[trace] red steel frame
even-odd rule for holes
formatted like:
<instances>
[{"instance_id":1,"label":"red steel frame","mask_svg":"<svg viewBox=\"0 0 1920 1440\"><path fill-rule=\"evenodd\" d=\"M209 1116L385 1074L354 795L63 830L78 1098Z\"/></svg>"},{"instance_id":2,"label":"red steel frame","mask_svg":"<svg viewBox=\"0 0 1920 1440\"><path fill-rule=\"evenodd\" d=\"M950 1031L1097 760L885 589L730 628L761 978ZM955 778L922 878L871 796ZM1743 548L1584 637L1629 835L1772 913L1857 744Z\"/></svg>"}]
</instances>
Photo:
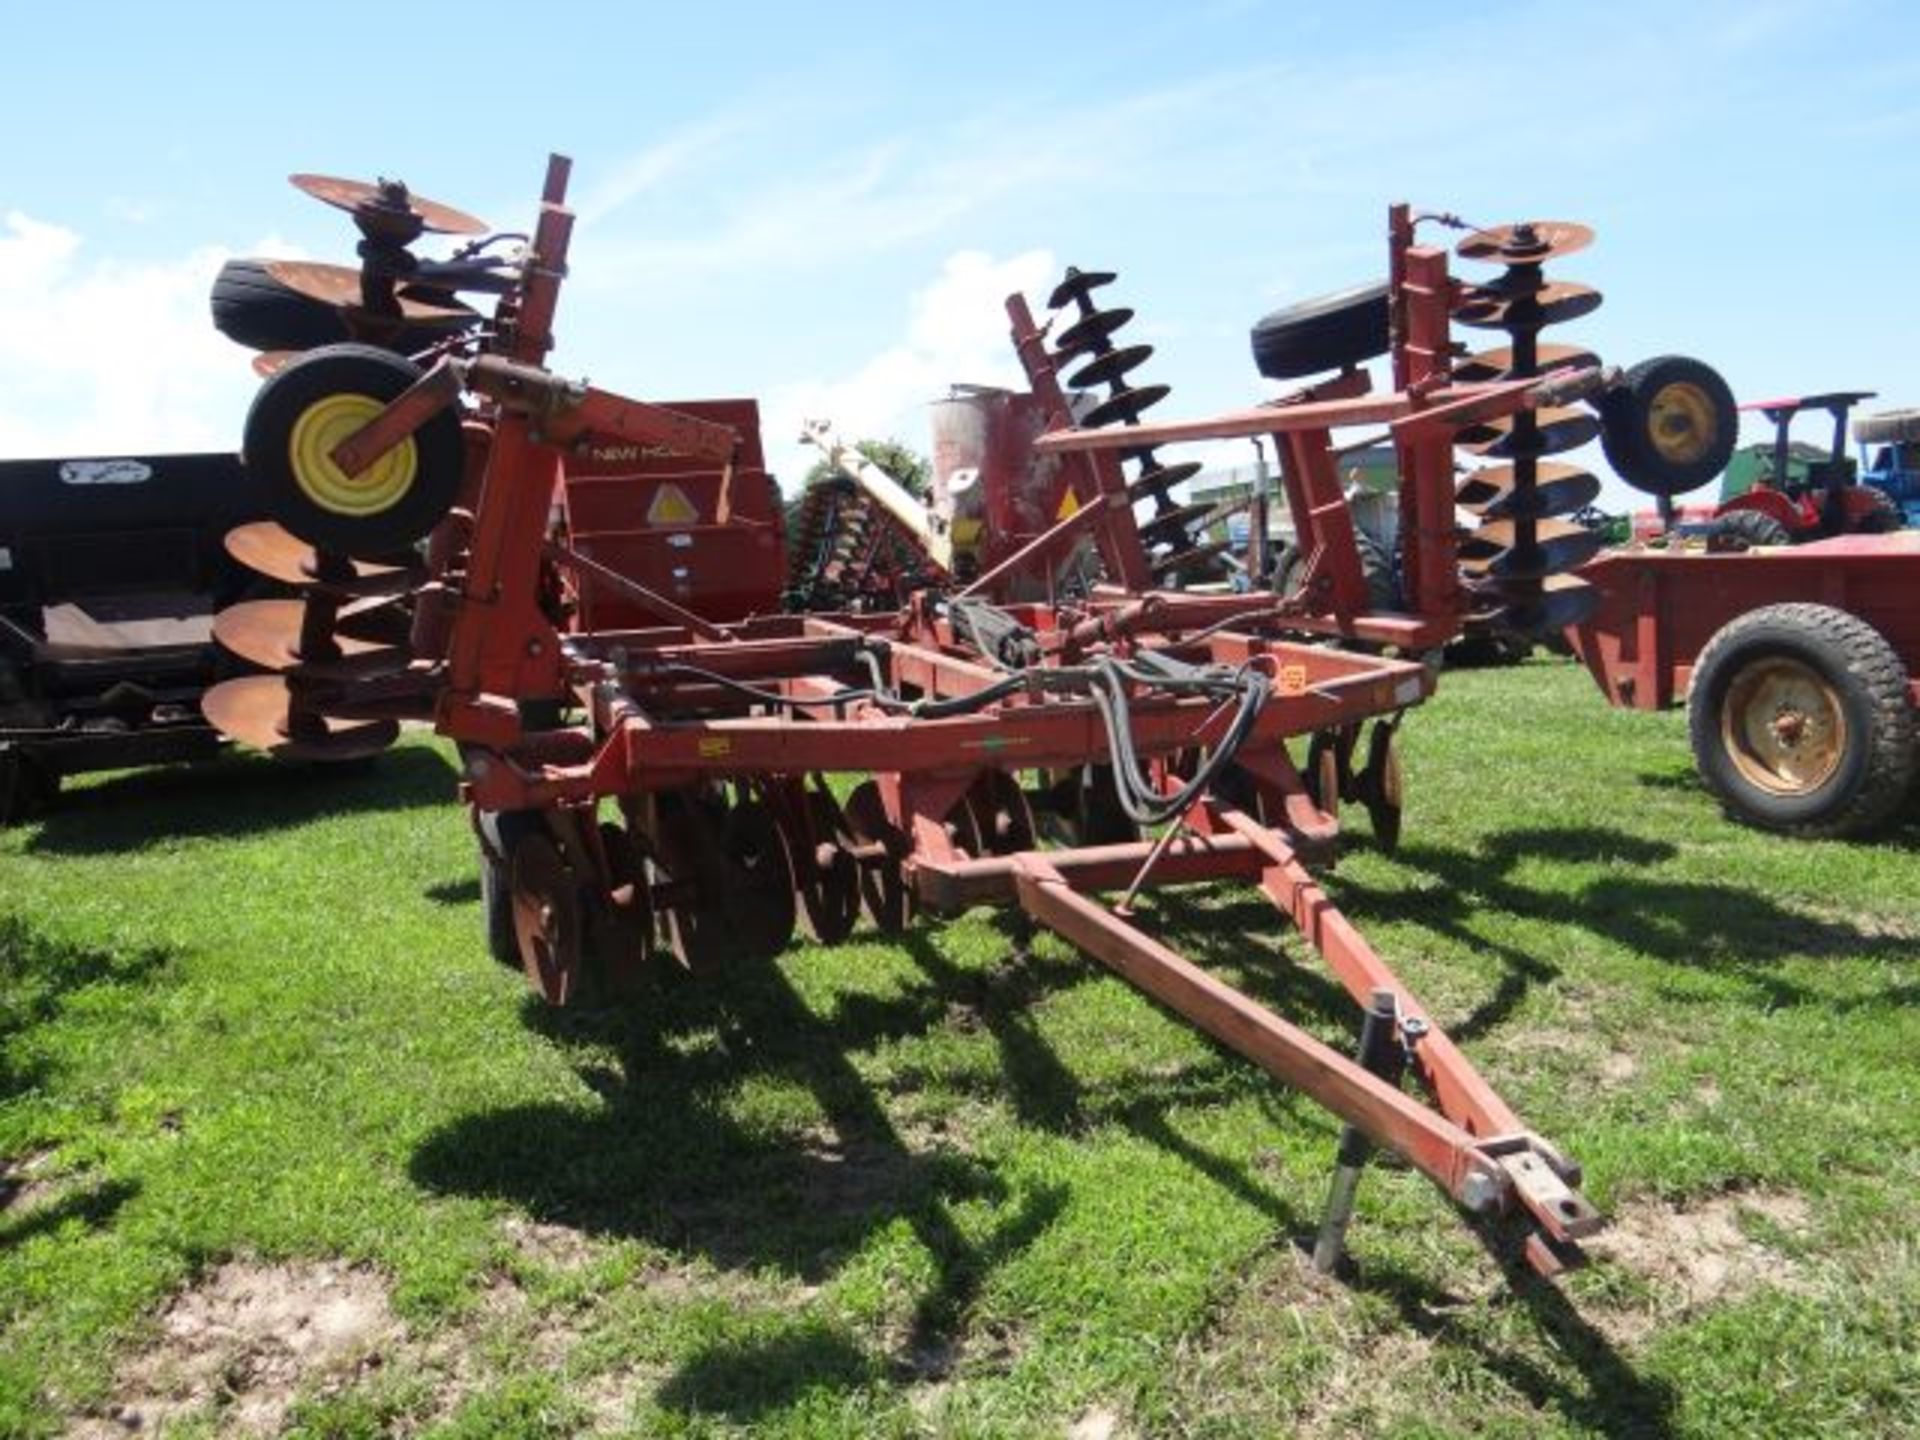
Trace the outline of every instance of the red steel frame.
<instances>
[{"instance_id":1,"label":"red steel frame","mask_svg":"<svg viewBox=\"0 0 1920 1440\"><path fill-rule=\"evenodd\" d=\"M1920 531L1879 535L1849 535L1787 548L1728 554L1643 550L1608 551L1579 572L1596 587L1600 602L1592 618L1567 633L1577 652L1612 705L1661 710L1685 701L1696 657L1719 629L1743 613L1774 603L1819 603L1856 615L1882 634L1907 665L1911 700L1920 707Z\"/></svg>"},{"instance_id":2,"label":"red steel frame","mask_svg":"<svg viewBox=\"0 0 1920 1440\"><path fill-rule=\"evenodd\" d=\"M1008 301L1013 343L1054 426L1037 445L1066 459L1079 510L969 587L992 597L1000 580L1091 537L1113 583L1077 606L1007 606L1036 633L1043 657L1026 686L974 713L939 719L905 717L856 700L821 719L767 711L714 682L714 675L813 701L879 676L892 691L929 698L967 696L1006 679L925 600L891 616L765 618L713 626L652 595L659 628L565 637L541 608L542 534L565 446L590 436L669 444L715 464L734 453L731 430L568 382L541 370L571 225L558 161L500 356L442 364L335 454L350 472L368 462L463 388L482 397L490 435L460 571L450 582L435 722L462 745L468 798L484 810L547 809L590 821L605 800L643 824L649 794L702 782L802 779L810 773L860 771L877 778L903 876L923 906L949 912L980 901L1014 903L1162 1003L1407 1159L1468 1211L1529 1221L1528 1255L1551 1272L1600 1218L1577 1191L1578 1169L1525 1127L1322 890L1303 861L1333 838L1336 824L1310 800L1286 748L1287 738L1403 710L1431 693L1433 673L1419 664L1282 639L1280 626L1420 649L1444 643L1461 620L1453 559L1453 434L1460 426L1562 398L1538 382L1455 386L1447 376L1452 293L1445 250L1416 246L1405 206L1392 212L1395 391L1373 396L1357 371L1262 407L1192 421L1091 432L1074 431L1039 328L1019 295ZM1090 701L1049 688L1048 675L1094 654L1130 655L1149 645L1200 662L1262 669L1274 688L1236 759L1259 793L1258 817L1207 797L1187 811L1176 838L988 856L965 853L943 821L984 774L1107 762L1107 736ZM1289 503L1329 604L1154 592L1118 462L1122 448L1238 435L1274 436ZM1422 1103L1168 948L1092 895L1140 880L1159 884L1233 878L1254 882L1362 1004L1383 988L1397 999L1398 1037L1432 1103ZM1332 450L1335 427L1387 424L1400 452L1411 614L1370 613ZM1133 708L1133 746L1169 787L1177 755L1219 741L1230 719L1212 699L1141 695ZM569 695L588 712L585 726L523 733L515 701Z\"/></svg>"}]
</instances>

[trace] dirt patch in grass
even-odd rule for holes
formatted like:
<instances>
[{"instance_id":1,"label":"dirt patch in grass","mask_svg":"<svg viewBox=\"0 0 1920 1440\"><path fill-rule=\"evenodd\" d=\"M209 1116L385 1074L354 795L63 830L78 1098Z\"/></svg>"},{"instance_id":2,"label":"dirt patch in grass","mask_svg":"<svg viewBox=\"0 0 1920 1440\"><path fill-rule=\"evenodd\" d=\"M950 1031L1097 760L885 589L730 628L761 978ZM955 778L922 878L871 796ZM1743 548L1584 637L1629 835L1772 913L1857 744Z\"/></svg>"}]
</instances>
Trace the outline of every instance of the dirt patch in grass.
<instances>
[{"instance_id":1,"label":"dirt patch in grass","mask_svg":"<svg viewBox=\"0 0 1920 1440\"><path fill-rule=\"evenodd\" d=\"M1068 1440L1113 1440L1122 1433L1120 1427L1120 1418L1115 1411L1104 1406L1095 1406L1082 1413L1070 1426L1067 1432Z\"/></svg>"},{"instance_id":2,"label":"dirt patch in grass","mask_svg":"<svg viewBox=\"0 0 1920 1440\"><path fill-rule=\"evenodd\" d=\"M1623 1050L1610 1050L1600 1059L1599 1074L1604 1085L1617 1086L1629 1083L1640 1071L1640 1061L1634 1054Z\"/></svg>"},{"instance_id":3,"label":"dirt patch in grass","mask_svg":"<svg viewBox=\"0 0 1920 1440\"><path fill-rule=\"evenodd\" d=\"M1635 1341L1671 1315L1741 1298L1763 1288L1803 1292L1809 1282L1800 1262L1750 1233L1755 1219L1792 1234L1807 1227L1807 1203L1795 1193L1776 1191L1747 1191L1720 1195L1684 1207L1650 1198L1621 1205L1608 1228L1586 1244L1592 1255L1622 1265L1649 1284L1656 1298L1652 1310L1608 1307L1603 1321L1612 1338Z\"/></svg>"},{"instance_id":4,"label":"dirt patch in grass","mask_svg":"<svg viewBox=\"0 0 1920 1440\"><path fill-rule=\"evenodd\" d=\"M1420 1387L1408 1378L1431 1365L1432 1345L1425 1337L1398 1328L1362 1332L1341 1355L1289 1432L1298 1437L1344 1437L1375 1432L1388 1419L1381 1405Z\"/></svg>"},{"instance_id":5,"label":"dirt patch in grass","mask_svg":"<svg viewBox=\"0 0 1920 1440\"><path fill-rule=\"evenodd\" d=\"M270 1264L233 1259L175 1297L159 1317L157 1338L122 1365L109 1400L76 1420L67 1435L83 1440L165 1432L172 1425L204 1420L220 1435L255 1436L278 1434L298 1401L339 1394L376 1373L405 1378L416 1387L408 1425L426 1428L445 1421L495 1380L503 1354L542 1373L563 1373L590 1324L589 1312L537 1306L510 1273L491 1276L467 1316L433 1334L415 1334L391 1312L387 1279L373 1270L339 1261ZM644 1369L624 1367L586 1379L578 1397L591 1424L618 1429L637 1397L657 1384L660 1376ZM514 1219L504 1227L518 1248L541 1263L569 1268L588 1263L594 1253L591 1238L566 1226ZM710 1290L702 1280L671 1266L646 1269L633 1281L670 1299Z\"/></svg>"},{"instance_id":6,"label":"dirt patch in grass","mask_svg":"<svg viewBox=\"0 0 1920 1440\"><path fill-rule=\"evenodd\" d=\"M57 1187L57 1180L52 1174L55 1152L49 1148L0 1162L0 1212L28 1210L50 1196Z\"/></svg>"},{"instance_id":7,"label":"dirt patch in grass","mask_svg":"<svg viewBox=\"0 0 1920 1440\"><path fill-rule=\"evenodd\" d=\"M1811 919L1824 928L1837 929L1868 941L1905 940L1920 940L1920 924L1909 917L1851 911L1817 906L1811 908Z\"/></svg>"},{"instance_id":8,"label":"dirt patch in grass","mask_svg":"<svg viewBox=\"0 0 1920 1440\"><path fill-rule=\"evenodd\" d=\"M1343 1437L1377 1432L1386 1423L1381 1400L1419 1386L1411 1379L1432 1363L1433 1342L1423 1333L1367 1315L1348 1280L1319 1276L1305 1252L1287 1244L1252 1259L1205 1327L1184 1340L1173 1365L1182 1376L1176 1408L1184 1424L1304 1437Z\"/></svg>"},{"instance_id":9,"label":"dirt patch in grass","mask_svg":"<svg viewBox=\"0 0 1920 1440\"><path fill-rule=\"evenodd\" d=\"M175 1299L160 1319L158 1339L123 1368L112 1399L102 1412L69 1432L80 1437L122 1436L131 1431L151 1433L166 1424L205 1410L213 1415L220 1434L275 1434L302 1389L347 1382L383 1362L385 1351L405 1333L389 1307L386 1282L374 1272L337 1262L270 1264L235 1259L219 1267Z\"/></svg>"},{"instance_id":10,"label":"dirt patch in grass","mask_svg":"<svg viewBox=\"0 0 1920 1440\"><path fill-rule=\"evenodd\" d=\"M595 1244L587 1232L565 1225L512 1216L505 1221L502 1227L509 1242L522 1257L537 1264L565 1271L577 1270L587 1264L596 1254Z\"/></svg>"}]
</instances>

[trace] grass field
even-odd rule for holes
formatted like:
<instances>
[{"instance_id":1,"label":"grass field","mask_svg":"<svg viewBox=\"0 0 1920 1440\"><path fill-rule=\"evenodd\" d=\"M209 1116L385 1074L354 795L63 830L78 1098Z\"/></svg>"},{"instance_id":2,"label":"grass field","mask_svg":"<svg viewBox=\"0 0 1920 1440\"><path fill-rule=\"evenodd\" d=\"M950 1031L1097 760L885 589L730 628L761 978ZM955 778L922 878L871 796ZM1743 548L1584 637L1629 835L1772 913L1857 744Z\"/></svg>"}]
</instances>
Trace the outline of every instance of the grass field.
<instances>
[{"instance_id":1,"label":"grass field","mask_svg":"<svg viewBox=\"0 0 1920 1440\"><path fill-rule=\"evenodd\" d=\"M472 845L442 750L413 740L363 774L310 776L235 757L207 769L104 778L0 848L0 1433L294 1432L303 1436L661 1434L1249 1435L1920 1435L1920 826L1867 845L1787 843L1728 825L1692 776L1679 717L1610 713L1571 666L1454 675L1407 727L1408 842L1393 860L1370 849L1362 816L1328 888L1528 1120L1586 1164L1589 1195L1618 1220L1592 1266L1554 1288L1519 1274L1406 1169L1369 1170L1344 1282L1316 1280L1297 1252L1322 1203L1338 1127L1047 937L1023 948L1005 918L985 911L893 941L801 949L716 987L668 983L623 1013L550 1014L482 951ZM1353 1011L1250 891L1159 896L1152 923L1194 955L1345 1048Z\"/></svg>"}]
</instances>

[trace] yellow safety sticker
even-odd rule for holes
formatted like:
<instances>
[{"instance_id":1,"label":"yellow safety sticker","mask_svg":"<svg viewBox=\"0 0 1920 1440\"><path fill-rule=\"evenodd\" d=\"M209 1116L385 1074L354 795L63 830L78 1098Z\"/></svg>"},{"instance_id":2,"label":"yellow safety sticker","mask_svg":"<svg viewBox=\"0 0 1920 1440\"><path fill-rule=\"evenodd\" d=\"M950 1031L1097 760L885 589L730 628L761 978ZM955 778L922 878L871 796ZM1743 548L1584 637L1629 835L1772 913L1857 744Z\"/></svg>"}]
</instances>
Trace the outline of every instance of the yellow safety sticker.
<instances>
[{"instance_id":1,"label":"yellow safety sticker","mask_svg":"<svg viewBox=\"0 0 1920 1440\"><path fill-rule=\"evenodd\" d=\"M1287 696L1305 694L1308 688L1308 670L1304 664L1287 664L1279 667L1278 686L1279 694Z\"/></svg>"},{"instance_id":2,"label":"yellow safety sticker","mask_svg":"<svg viewBox=\"0 0 1920 1440\"><path fill-rule=\"evenodd\" d=\"M684 491L674 484L663 484L657 491L646 512L647 523L659 525L690 524L699 521L699 511Z\"/></svg>"},{"instance_id":3,"label":"yellow safety sticker","mask_svg":"<svg viewBox=\"0 0 1920 1440\"><path fill-rule=\"evenodd\" d=\"M1055 516L1056 521L1062 521L1069 518L1076 513L1080 506L1070 486L1064 491L1062 499Z\"/></svg>"},{"instance_id":4,"label":"yellow safety sticker","mask_svg":"<svg viewBox=\"0 0 1920 1440\"><path fill-rule=\"evenodd\" d=\"M723 735L713 737L702 737L698 742L698 753L703 758L720 758L730 754L733 747L731 738Z\"/></svg>"}]
</instances>

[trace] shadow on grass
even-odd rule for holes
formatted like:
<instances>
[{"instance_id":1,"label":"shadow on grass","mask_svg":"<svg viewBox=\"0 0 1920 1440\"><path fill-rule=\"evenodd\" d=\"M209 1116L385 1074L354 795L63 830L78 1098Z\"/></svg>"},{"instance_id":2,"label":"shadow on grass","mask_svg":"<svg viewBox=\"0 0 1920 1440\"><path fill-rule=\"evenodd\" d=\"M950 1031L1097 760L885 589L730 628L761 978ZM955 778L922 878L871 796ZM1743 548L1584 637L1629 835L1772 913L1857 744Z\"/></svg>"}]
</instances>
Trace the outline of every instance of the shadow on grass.
<instances>
[{"instance_id":1,"label":"shadow on grass","mask_svg":"<svg viewBox=\"0 0 1920 1440\"><path fill-rule=\"evenodd\" d=\"M684 1414L719 1414L748 1425L819 1390L839 1393L948 1375L960 1357L970 1307L986 1277L1049 1229L1069 1200L1064 1184L1010 1185L991 1163L902 1134L873 1085L848 1057L958 1021L992 1036L1007 1100L1022 1124L1061 1135L1114 1125L1172 1155L1269 1217L1277 1232L1301 1240L1314 1226L1253 1171L1182 1134L1168 1112L1271 1091L1259 1072L1222 1048L1212 1060L1090 1092L1045 1038L1034 1007L1102 973L1094 961L1024 950L1009 919L1007 956L988 968L954 962L924 929L896 941L925 978L886 998L850 992L816 1014L775 965L750 965L691 984L665 977L619 1011L553 1011L529 999L526 1023L575 1055L578 1073L606 1102L595 1111L541 1103L468 1116L436 1133L414 1153L413 1179L436 1192L508 1198L542 1220L701 1254L725 1268L777 1267L816 1283L831 1275L882 1226L904 1221L932 1261L933 1278L916 1300L905 1338L891 1358L877 1359L848 1330L814 1317L743 1315L706 1337L662 1385L661 1403ZM1246 924L1280 928L1265 902L1211 908L1167 892L1156 897L1157 917L1187 952L1295 1022L1349 1037L1359 1014L1344 990L1317 969L1249 948ZM1667 1404L1551 1290L1512 1276L1540 1328L1587 1378L1569 1385L1523 1357L1487 1344L1486 1363L1540 1403L1609 1428L1589 1397L1611 1395L1607 1414L1663 1415ZM804 1086L821 1118L810 1126L743 1120L739 1104L760 1079ZM1369 1283L1407 1310L1409 1325L1433 1324L1441 1306L1412 1279L1383 1274ZM1600 833L1559 836L1560 854L1658 857L1642 843ZM1335 1126L1333 1120L1287 1092L1269 1098L1275 1124ZM994 1213L989 1228L955 1219L960 1206Z\"/></svg>"},{"instance_id":2,"label":"shadow on grass","mask_svg":"<svg viewBox=\"0 0 1920 1440\"><path fill-rule=\"evenodd\" d=\"M435 749L408 744L368 761L337 765L283 763L257 754L233 753L203 764L153 768L117 774L101 783L77 785L64 792L25 845L30 852L54 855L93 855L131 852L167 840L208 837L242 837L337 815L444 805L455 793L455 768Z\"/></svg>"},{"instance_id":3,"label":"shadow on grass","mask_svg":"<svg viewBox=\"0 0 1920 1440\"><path fill-rule=\"evenodd\" d=\"M429 886L423 893L426 898L435 903L451 906L459 906L477 903L481 897L480 882L477 875L459 880L442 882Z\"/></svg>"},{"instance_id":4,"label":"shadow on grass","mask_svg":"<svg viewBox=\"0 0 1920 1440\"><path fill-rule=\"evenodd\" d=\"M777 1266L814 1282L828 1275L882 1225L905 1219L932 1260L936 1278L918 1302L896 1367L915 1376L938 1375L951 1363L966 1309L987 1274L1046 1230L1065 1205L1064 1187L1042 1185L1014 1193L992 1166L959 1152L910 1144L847 1056L942 1023L951 997L918 985L891 1002L849 996L826 1018L814 1014L774 965L744 965L729 975L676 984L669 976L620 1011L555 1011L529 999L526 1022L564 1047L578 1049L581 1076L607 1103L590 1114L559 1105L524 1106L467 1117L429 1138L411 1164L415 1180L436 1191L509 1197L543 1220L699 1252L725 1267ZM867 1370L847 1364L846 1342L824 1333L783 1332L720 1335L667 1384L667 1396L745 1418L785 1403L781 1391L856 1382ZM757 1077L802 1084L823 1118L803 1131L743 1125L729 1105ZM998 1224L973 1238L954 1219L954 1206L983 1200L1000 1210ZM599 1059L609 1048L621 1058L616 1066Z\"/></svg>"},{"instance_id":5,"label":"shadow on grass","mask_svg":"<svg viewBox=\"0 0 1920 1440\"><path fill-rule=\"evenodd\" d=\"M1920 850L1920 787L1916 787L1902 810L1889 822L1867 833L1852 837L1816 841L1786 836L1780 837L1795 846L1864 845L1905 850ZM1718 801L1694 767L1671 771L1643 771L1635 777L1636 783L1645 788L1691 794ZM1751 830L1756 830L1723 811L1723 823Z\"/></svg>"},{"instance_id":6,"label":"shadow on grass","mask_svg":"<svg viewBox=\"0 0 1920 1440\"><path fill-rule=\"evenodd\" d=\"M30 1031L57 1019L75 994L98 986L133 986L145 982L171 962L172 953L157 946L122 952L76 945L49 938L16 916L0 916L0 1101L36 1089L46 1078L47 1068L41 1060L25 1058L22 1038Z\"/></svg>"},{"instance_id":7,"label":"shadow on grass","mask_svg":"<svg viewBox=\"0 0 1920 1440\"><path fill-rule=\"evenodd\" d=\"M776 966L742 966L736 973L685 984L666 978L620 1011L558 1012L529 1000L526 1023L576 1053L581 1078L606 1101L599 1111L536 1104L467 1117L430 1138L414 1155L413 1178L439 1192L511 1198L542 1220L697 1252L726 1267L778 1266L815 1283L832 1273L879 1227L904 1220L932 1260L934 1278L916 1302L906 1336L887 1369L894 1379L939 1379L958 1361L969 1306L988 1274L1036 1240L1065 1208L1066 1187L1040 1184L1014 1191L989 1163L903 1136L870 1083L847 1057L954 1022L992 1034L1009 1105L1025 1124L1059 1134L1118 1123L1263 1209L1291 1234L1300 1221L1241 1166L1184 1137L1164 1118L1168 1107L1219 1102L1266 1088L1265 1080L1228 1053L1174 1077L1150 1075L1092 1099L1037 1027L1032 1007L1099 974L1092 962L1026 951L1011 920L1007 957L987 969L952 962L926 930L911 930L897 941L926 978L889 998L843 993L823 1015L810 1009ZM665 1384L663 1402L684 1410L719 1411L746 1423L820 1385L844 1390L873 1382L877 1370L856 1345L829 1328L749 1327L714 1337ZM804 1085L823 1118L803 1131L743 1125L731 1105L759 1077ZM990 1204L998 1223L960 1228L954 1210L966 1202Z\"/></svg>"},{"instance_id":8,"label":"shadow on grass","mask_svg":"<svg viewBox=\"0 0 1920 1440\"><path fill-rule=\"evenodd\" d=\"M1478 1233L1502 1272L1510 1297L1526 1309L1538 1334L1585 1382L1577 1386L1537 1360L1477 1331L1471 1306L1422 1277L1390 1264L1372 1262L1347 1277L1359 1292L1379 1296L1392 1305L1403 1325L1441 1348L1467 1352L1490 1374L1498 1377L1535 1407L1555 1412L1585 1432L1628 1440L1673 1434L1677 1395L1669 1382L1639 1373L1552 1282L1543 1279L1526 1264L1512 1236L1483 1229Z\"/></svg>"},{"instance_id":9,"label":"shadow on grass","mask_svg":"<svg viewBox=\"0 0 1920 1440\"><path fill-rule=\"evenodd\" d=\"M883 1372L854 1341L820 1321L811 1319L764 1337L754 1336L716 1342L687 1363L661 1386L657 1399L663 1407L689 1414L723 1414L737 1422L748 1423L791 1405L813 1390L849 1391L883 1380Z\"/></svg>"},{"instance_id":10,"label":"shadow on grass","mask_svg":"<svg viewBox=\"0 0 1920 1440\"><path fill-rule=\"evenodd\" d=\"M62 1196L50 1202L34 1206L18 1216L0 1217L0 1251L16 1247L38 1235L51 1233L76 1220L87 1229L97 1229L107 1224L124 1204L139 1193L141 1187L134 1181L110 1180Z\"/></svg>"},{"instance_id":11,"label":"shadow on grass","mask_svg":"<svg viewBox=\"0 0 1920 1440\"><path fill-rule=\"evenodd\" d=\"M1581 930L1666 964L1726 975L1744 982L1764 1008L1824 1003L1851 1007L1778 972L1781 961L1809 957L1899 958L1911 954L1911 938L1870 933L1844 921L1819 919L1788 909L1763 892L1728 884L1662 879L1650 868L1678 854L1673 846L1600 826L1519 828L1494 834L1476 851L1419 844L1402 846L1395 861L1440 883L1414 891L1372 891L1343 877L1334 887L1343 906L1356 916L1394 914L1500 960L1508 973L1471 1014L1448 1030L1456 1042L1487 1034L1505 1022L1533 985L1559 978L1559 967L1484 934L1476 918L1481 910ZM1555 890L1513 878L1513 870L1529 858L1606 868L1601 874Z\"/></svg>"}]
</instances>

